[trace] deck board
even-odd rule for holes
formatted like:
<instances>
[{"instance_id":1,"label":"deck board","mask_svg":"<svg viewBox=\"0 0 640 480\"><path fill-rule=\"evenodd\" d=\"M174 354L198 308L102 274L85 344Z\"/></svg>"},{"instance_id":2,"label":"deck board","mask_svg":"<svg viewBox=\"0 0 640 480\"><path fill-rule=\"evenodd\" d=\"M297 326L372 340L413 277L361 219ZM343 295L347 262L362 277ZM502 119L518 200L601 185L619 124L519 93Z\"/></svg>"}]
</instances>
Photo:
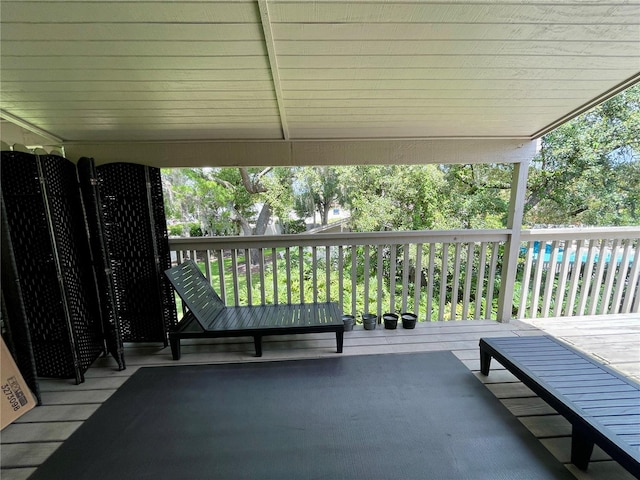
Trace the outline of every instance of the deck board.
<instances>
[{"instance_id":1,"label":"deck board","mask_svg":"<svg viewBox=\"0 0 640 480\"><path fill-rule=\"evenodd\" d=\"M520 382L513 383L486 384L486 386L498 399L513 398L521 398L534 397L537 395L526 386Z\"/></svg>"},{"instance_id":2,"label":"deck board","mask_svg":"<svg viewBox=\"0 0 640 480\"><path fill-rule=\"evenodd\" d=\"M479 372L478 339L483 336L527 336L547 333L556 336L625 373L640 379L640 349L632 348L640 331L640 317L629 315L561 319L514 320L507 325L485 320L419 323L415 330L384 330L380 324L375 331L365 331L359 324L354 331L345 333L344 355L358 355L450 350L523 422L560 461L568 462L570 428L567 422L500 365L496 362L490 376L484 377ZM44 401L57 403L36 408L5 429L0 437L3 451L1 476L2 480L23 480L34 471L31 466L42 462L64 439L99 407L101 402L117 389L141 366L175 365L169 347L151 343L126 346L127 370L119 371L114 360L108 357L98 359L85 375L86 381L79 386L68 380L41 379ZM268 361L335 356L335 341L322 333L265 338L269 345L262 358L254 357L253 339L249 337L222 339L182 340L182 364L193 364ZM578 480L625 480L633 478L616 462L607 460L603 452L590 464L587 473L566 465ZM564 387L569 394L580 396L586 401L606 399L611 392L620 392L622 387L615 385L602 385L600 394L584 394L580 385L569 384L563 379ZM559 360L552 352L547 360Z\"/></svg>"},{"instance_id":3,"label":"deck board","mask_svg":"<svg viewBox=\"0 0 640 480\"><path fill-rule=\"evenodd\" d=\"M62 441L66 440L83 422L81 421L70 421L66 422L16 423L7 426L2 432L2 444L39 442Z\"/></svg>"},{"instance_id":4,"label":"deck board","mask_svg":"<svg viewBox=\"0 0 640 480\"><path fill-rule=\"evenodd\" d=\"M555 415L533 416L527 416L519 417L519 420L538 438L563 437L567 437L571 435L571 425L569 421L565 419L562 415L554 414Z\"/></svg>"},{"instance_id":5,"label":"deck board","mask_svg":"<svg viewBox=\"0 0 640 480\"><path fill-rule=\"evenodd\" d=\"M4 471L4 467L34 467L45 461L63 442L41 442L39 443L3 444L0 453L0 460ZM2 476L4 479L4 472Z\"/></svg>"},{"instance_id":6,"label":"deck board","mask_svg":"<svg viewBox=\"0 0 640 480\"><path fill-rule=\"evenodd\" d=\"M2 470L2 480L27 480L32 473L35 472L36 468L29 467L25 468L10 468L12 469L4 468Z\"/></svg>"}]
</instances>

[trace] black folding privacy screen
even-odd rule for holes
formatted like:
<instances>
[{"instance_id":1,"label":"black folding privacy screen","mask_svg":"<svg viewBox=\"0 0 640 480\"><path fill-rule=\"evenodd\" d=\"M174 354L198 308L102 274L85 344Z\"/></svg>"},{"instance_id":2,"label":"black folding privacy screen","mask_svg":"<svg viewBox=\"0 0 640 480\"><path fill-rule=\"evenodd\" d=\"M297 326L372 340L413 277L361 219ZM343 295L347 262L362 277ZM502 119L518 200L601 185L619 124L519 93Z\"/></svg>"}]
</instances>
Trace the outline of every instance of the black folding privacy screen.
<instances>
[{"instance_id":1,"label":"black folding privacy screen","mask_svg":"<svg viewBox=\"0 0 640 480\"><path fill-rule=\"evenodd\" d=\"M115 164L96 167L91 159L83 159L78 166L60 156L4 150L1 155L2 251L2 316L3 332L21 371L37 395L36 376L70 378L82 383L87 368L106 350L115 358L120 369L125 368L123 342L162 341L166 346L168 329L177 323L174 301L162 272L171 266L159 169L133 164ZM82 184L81 194L78 173Z\"/></svg>"}]
</instances>

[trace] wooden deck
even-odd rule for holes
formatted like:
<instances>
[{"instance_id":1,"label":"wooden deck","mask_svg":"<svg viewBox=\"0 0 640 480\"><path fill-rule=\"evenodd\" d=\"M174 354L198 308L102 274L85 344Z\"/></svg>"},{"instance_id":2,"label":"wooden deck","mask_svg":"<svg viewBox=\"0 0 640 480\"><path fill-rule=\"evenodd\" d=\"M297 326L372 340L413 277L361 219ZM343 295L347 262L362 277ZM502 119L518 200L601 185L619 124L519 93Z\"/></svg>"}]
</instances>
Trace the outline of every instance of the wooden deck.
<instances>
[{"instance_id":1,"label":"wooden deck","mask_svg":"<svg viewBox=\"0 0 640 480\"><path fill-rule=\"evenodd\" d=\"M634 478L596 447L588 472L582 472L569 464L570 428L569 424L509 373L495 365L489 377L483 377L479 372L478 339L483 336L533 335L547 333L562 339L640 382L640 317L631 315L610 316L529 320L501 324L491 321L469 321L420 323L415 330L384 330L364 331L361 326L345 334L344 355L378 354L442 350L451 350L550 451L580 480L606 480L629 479ZM25 479L112 394L141 366L174 365L169 348L156 345L134 345L126 349L127 370L118 372L113 358L99 359L86 374L86 382L77 386L70 380L41 380L43 405L30 412L1 432L1 479L6 480ZM289 337L265 338L266 347L262 358L253 357L253 342L251 338L213 339L183 342L181 364L218 363L281 360L335 356L335 337L329 334L309 334Z\"/></svg>"}]
</instances>

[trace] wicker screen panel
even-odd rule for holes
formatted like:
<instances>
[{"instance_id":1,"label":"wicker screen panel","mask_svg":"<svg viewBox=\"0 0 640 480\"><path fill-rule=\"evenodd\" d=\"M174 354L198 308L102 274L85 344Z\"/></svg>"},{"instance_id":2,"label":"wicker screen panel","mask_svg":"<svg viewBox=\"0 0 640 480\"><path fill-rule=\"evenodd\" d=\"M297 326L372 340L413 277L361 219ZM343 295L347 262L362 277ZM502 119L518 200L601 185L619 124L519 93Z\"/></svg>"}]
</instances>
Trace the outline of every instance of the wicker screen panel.
<instances>
[{"instance_id":1,"label":"wicker screen panel","mask_svg":"<svg viewBox=\"0 0 640 480\"><path fill-rule=\"evenodd\" d=\"M146 198L114 197L103 197L103 208L104 232L110 253L113 257L123 258L147 257L153 250L153 236Z\"/></svg>"},{"instance_id":2,"label":"wicker screen panel","mask_svg":"<svg viewBox=\"0 0 640 480\"><path fill-rule=\"evenodd\" d=\"M41 196L41 190L40 177L34 155L22 152L2 151L2 176L6 178L2 183L3 195L9 197L32 196Z\"/></svg>"},{"instance_id":3,"label":"wicker screen panel","mask_svg":"<svg viewBox=\"0 0 640 480\"><path fill-rule=\"evenodd\" d=\"M63 281L63 292L73 334L71 340L78 356L77 361L80 369L83 373L104 350L101 315L95 278L87 234L86 225L75 165L64 158L52 155L39 156L45 181L46 194L55 242L55 246L59 260L59 273Z\"/></svg>"},{"instance_id":4,"label":"wicker screen panel","mask_svg":"<svg viewBox=\"0 0 640 480\"><path fill-rule=\"evenodd\" d=\"M95 276L87 269L63 268L62 272L69 311L73 324L75 346L79 356L79 366L84 373L97 357L104 353L104 337L97 296L92 292L88 292L86 286L90 285L95 289Z\"/></svg>"},{"instance_id":5,"label":"wicker screen panel","mask_svg":"<svg viewBox=\"0 0 640 480\"><path fill-rule=\"evenodd\" d=\"M162 317L162 307L157 288L153 288L157 283L157 273L154 258L148 257L146 258L138 258L133 261L129 259L115 259L111 260L112 270L112 276L115 289L115 297L118 315L121 322L123 341L128 342L147 342L164 340L164 323Z\"/></svg>"},{"instance_id":6,"label":"wicker screen panel","mask_svg":"<svg viewBox=\"0 0 640 480\"><path fill-rule=\"evenodd\" d=\"M97 176L93 159L87 158L81 158L77 165L87 221L91 247L91 251L99 294L105 340L107 349L116 361L120 370L125 369L124 348L120 323L117 318L117 310L114 297L114 290L109 259L109 255L105 241L104 228L102 217L102 201L97 185Z\"/></svg>"},{"instance_id":7,"label":"wicker screen panel","mask_svg":"<svg viewBox=\"0 0 640 480\"><path fill-rule=\"evenodd\" d=\"M171 267L171 254L169 246L169 238L166 221L162 183L161 170L157 168L149 168L150 187L156 246L157 250L158 264L160 275L160 286L163 305L165 324L165 328L168 332L177 326L178 321L174 295L172 286L166 276L163 272Z\"/></svg>"},{"instance_id":8,"label":"wicker screen panel","mask_svg":"<svg viewBox=\"0 0 640 480\"><path fill-rule=\"evenodd\" d=\"M21 268L38 269L40 263L54 263L54 257L48 224L46 211L43 206L42 195L32 195L10 196L4 194L3 198L9 227L14 239L14 247L20 251L15 252L21 260ZM10 178L2 166L2 179L8 183ZM38 260L27 260L27 256Z\"/></svg>"},{"instance_id":9,"label":"wicker screen panel","mask_svg":"<svg viewBox=\"0 0 640 480\"><path fill-rule=\"evenodd\" d=\"M78 191L79 187L77 177L77 171L73 163L61 157L54 155L39 155L38 159L41 165L41 170L46 186L48 197L66 197L72 199L78 198ZM79 225L84 224L81 221Z\"/></svg>"},{"instance_id":10,"label":"wicker screen panel","mask_svg":"<svg viewBox=\"0 0 640 480\"><path fill-rule=\"evenodd\" d=\"M18 276L13 249L8 227L6 209L0 195L1 247L0 259L1 263L1 279L0 283L1 311L0 323L3 337L15 360L17 365L27 384L36 397L38 404L41 404L41 400L31 336L28 326L23 294L20 285L16 280Z\"/></svg>"},{"instance_id":11,"label":"wicker screen panel","mask_svg":"<svg viewBox=\"0 0 640 480\"><path fill-rule=\"evenodd\" d=\"M2 152L2 194L10 240L16 266L16 277L14 281L19 283L23 297L25 319L30 335L32 352L38 375L63 378L75 378L77 382L83 381L85 371L104 350L96 284L89 252L85 223L74 164L61 157L50 155L41 156L20 152ZM8 311L9 319L21 318Z\"/></svg>"},{"instance_id":12,"label":"wicker screen panel","mask_svg":"<svg viewBox=\"0 0 640 480\"><path fill-rule=\"evenodd\" d=\"M112 163L110 164L101 165L96 168L99 182L100 193L103 198L112 197L120 198L125 197L142 198L146 198L147 192L146 167L138 164L124 163Z\"/></svg>"},{"instance_id":13,"label":"wicker screen panel","mask_svg":"<svg viewBox=\"0 0 640 480\"><path fill-rule=\"evenodd\" d=\"M101 293L104 312L106 306L113 323L108 326L116 329L122 341L131 342L162 341L166 346L168 330L177 324L174 298L162 272L169 266L169 249L161 185L160 170L141 165L128 163L113 163L95 167L92 159L84 158L78 164L83 191L90 191L90 181L95 186L93 194L89 196L85 193L85 201L93 204L88 210L96 211L89 216L92 235L101 235L100 241L93 239L94 256L98 251L104 257L106 277L103 282L105 288Z\"/></svg>"}]
</instances>

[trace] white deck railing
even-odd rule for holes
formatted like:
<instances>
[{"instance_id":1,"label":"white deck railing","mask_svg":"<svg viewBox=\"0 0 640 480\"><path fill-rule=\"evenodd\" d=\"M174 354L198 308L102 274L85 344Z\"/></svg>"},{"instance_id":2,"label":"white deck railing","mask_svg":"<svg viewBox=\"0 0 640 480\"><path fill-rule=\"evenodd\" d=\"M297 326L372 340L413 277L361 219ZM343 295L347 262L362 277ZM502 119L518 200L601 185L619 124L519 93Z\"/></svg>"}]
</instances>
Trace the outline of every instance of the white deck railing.
<instances>
[{"instance_id":1,"label":"white deck railing","mask_svg":"<svg viewBox=\"0 0 640 480\"><path fill-rule=\"evenodd\" d=\"M640 256L638 250L640 235L640 227L615 228L524 230L520 238L526 242L521 285L518 318L573 316L638 312L640 300Z\"/></svg>"},{"instance_id":2,"label":"white deck railing","mask_svg":"<svg viewBox=\"0 0 640 480\"><path fill-rule=\"evenodd\" d=\"M504 246L510 235L510 230L458 230L454 231L423 231L234 237L176 238L170 240L175 262L181 262L185 258L195 259L227 305L242 305L329 301L339 302L344 312L359 316L363 313L414 312L423 320L494 319L501 309L498 303ZM538 317L638 311L640 264L636 253L640 228L618 229L563 229L522 231L522 253L519 264L518 281L512 311L519 317ZM595 252L608 249L617 254L596 256ZM550 245L548 254L539 255L536 246L544 253L546 245ZM559 255L561 249L570 255ZM573 246L577 254L571 256Z\"/></svg>"},{"instance_id":3,"label":"white deck railing","mask_svg":"<svg viewBox=\"0 0 640 480\"><path fill-rule=\"evenodd\" d=\"M202 264L206 275L228 305L322 301L337 301L345 312L359 316L363 313L417 312L421 320L434 319L491 318L497 298L496 273L500 263L500 247L509 236L504 230L394 232L242 237L179 238L171 240L171 248L176 251L176 260L195 257ZM460 306L452 309L451 304Z\"/></svg>"}]
</instances>

